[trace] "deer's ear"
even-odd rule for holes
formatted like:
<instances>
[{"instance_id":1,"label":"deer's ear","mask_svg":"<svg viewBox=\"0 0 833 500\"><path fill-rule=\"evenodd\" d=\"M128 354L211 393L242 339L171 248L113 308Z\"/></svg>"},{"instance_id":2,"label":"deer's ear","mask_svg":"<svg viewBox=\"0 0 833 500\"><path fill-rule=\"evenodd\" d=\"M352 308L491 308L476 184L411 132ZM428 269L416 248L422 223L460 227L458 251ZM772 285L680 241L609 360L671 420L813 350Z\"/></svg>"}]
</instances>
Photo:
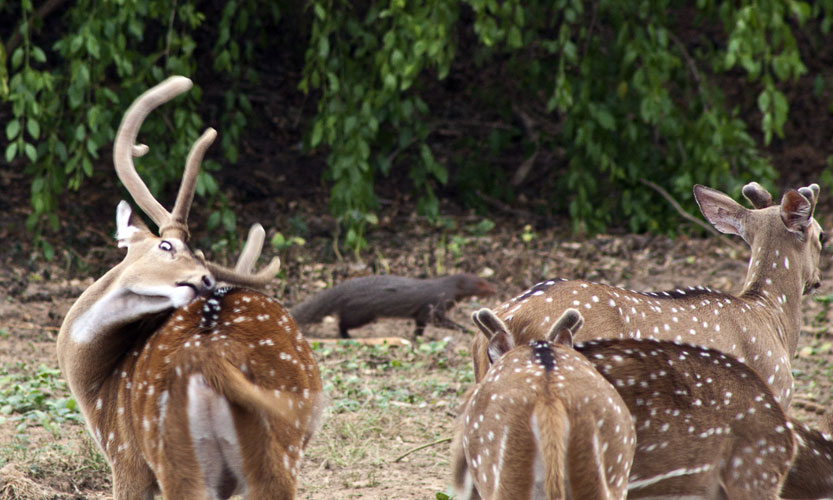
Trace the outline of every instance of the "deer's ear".
<instances>
[{"instance_id":1,"label":"deer's ear","mask_svg":"<svg viewBox=\"0 0 833 500\"><path fill-rule=\"evenodd\" d=\"M505 324L494 312L487 308L483 308L472 314L472 320L485 335L487 338L491 339L500 332L508 334L508 329Z\"/></svg>"},{"instance_id":2,"label":"deer's ear","mask_svg":"<svg viewBox=\"0 0 833 500\"><path fill-rule=\"evenodd\" d=\"M118 205L116 217L117 225L116 239L117 239L119 248L128 246L135 236L144 236L150 233L150 231L138 215L135 214L127 201L122 200Z\"/></svg>"},{"instance_id":3,"label":"deer's ear","mask_svg":"<svg viewBox=\"0 0 833 500\"><path fill-rule=\"evenodd\" d=\"M781 201L780 211L782 220L789 231L797 233L803 233L811 222L813 209L812 202L796 190L791 190L786 192Z\"/></svg>"},{"instance_id":4,"label":"deer's ear","mask_svg":"<svg viewBox=\"0 0 833 500\"><path fill-rule=\"evenodd\" d=\"M720 191L700 185L694 185L694 197L704 217L721 233L738 235L746 240L746 222L748 210Z\"/></svg>"},{"instance_id":5,"label":"deer's ear","mask_svg":"<svg viewBox=\"0 0 833 500\"><path fill-rule=\"evenodd\" d=\"M810 201L811 205L811 213L814 212L816 205L818 201L820 192L820 187L814 183L809 186L803 187L798 189L797 191Z\"/></svg>"},{"instance_id":6,"label":"deer's ear","mask_svg":"<svg viewBox=\"0 0 833 500\"><path fill-rule=\"evenodd\" d=\"M490 339L487 351L489 357L490 363L494 364L502 355L512 349L512 340L506 332L499 332Z\"/></svg>"},{"instance_id":7,"label":"deer's ear","mask_svg":"<svg viewBox=\"0 0 833 500\"><path fill-rule=\"evenodd\" d=\"M569 329L562 328L558 330L553 330L551 329L548 335L548 339L551 344L558 344L563 345L569 348L573 348L574 343L573 334Z\"/></svg>"},{"instance_id":8,"label":"deer's ear","mask_svg":"<svg viewBox=\"0 0 833 500\"><path fill-rule=\"evenodd\" d=\"M584 320L582 316L578 310L568 307L556 321L547 334L547 339L551 342L557 344L561 344L571 348L573 347L573 338L576 332L580 329L583 324Z\"/></svg>"}]
</instances>

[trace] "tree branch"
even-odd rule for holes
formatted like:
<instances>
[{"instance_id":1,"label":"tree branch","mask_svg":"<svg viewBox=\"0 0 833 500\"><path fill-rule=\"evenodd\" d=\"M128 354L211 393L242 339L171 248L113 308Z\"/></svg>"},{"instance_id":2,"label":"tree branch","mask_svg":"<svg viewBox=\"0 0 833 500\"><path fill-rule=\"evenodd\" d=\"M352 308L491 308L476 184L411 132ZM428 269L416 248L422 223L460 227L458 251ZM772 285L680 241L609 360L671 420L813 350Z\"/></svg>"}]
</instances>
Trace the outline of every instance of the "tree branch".
<instances>
[{"instance_id":1,"label":"tree branch","mask_svg":"<svg viewBox=\"0 0 833 500\"><path fill-rule=\"evenodd\" d=\"M695 62L680 39L675 34L669 30L668 35L671 40L679 49L690 70L695 81L699 92L704 102L703 107L705 111L713 107L713 103L709 95L705 90L701 77Z\"/></svg>"},{"instance_id":2,"label":"tree branch","mask_svg":"<svg viewBox=\"0 0 833 500\"><path fill-rule=\"evenodd\" d=\"M702 227L712 234L721 238L730 246L737 250L742 250L742 247L698 218L694 217L685 211L668 192L658 185L644 178L640 178L639 181L656 191L671 204L674 209L685 219Z\"/></svg>"}]
</instances>

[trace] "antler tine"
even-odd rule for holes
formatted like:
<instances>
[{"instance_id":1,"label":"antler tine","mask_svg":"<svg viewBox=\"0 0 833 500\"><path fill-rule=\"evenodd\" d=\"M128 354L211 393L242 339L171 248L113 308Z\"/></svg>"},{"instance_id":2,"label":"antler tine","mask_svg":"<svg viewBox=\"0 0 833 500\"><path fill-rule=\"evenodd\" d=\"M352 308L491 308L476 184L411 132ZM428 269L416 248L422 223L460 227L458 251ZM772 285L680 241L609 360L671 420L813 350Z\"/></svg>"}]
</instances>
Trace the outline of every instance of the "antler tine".
<instances>
[{"instance_id":1,"label":"antler tine","mask_svg":"<svg viewBox=\"0 0 833 500\"><path fill-rule=\"evenodd\" d=\"M243 274L250 274L253 268L255 263L259 257L265 240L265 231L260 223L256 223L251 226L245 243L234 269L235 272Z\"/></svg>"},{"instance_id":2,"label":"antler tine","mask_svg":"<svg viewBox=\"0 0 833 500\"><path fill-rule=\"evenodd\" d=\"M147 146L135 144L139 129L144 120L151 111L180 94L190 89L193 85L190 79L180 76L174 76L167 79L140 95L125 113L115 139L114 144L113 158L117 174L139 207L161 228L170 222L172 216L152 195L149 190L136 171L133 161L133 156L140 156L147 152Z\"/></svg>"},{"instance_id":3,"label":"antler tine","mask_svg":"<svg viewBox=\"0 0 833 500\"><path fill-rule=\"evenodd\" d=\"M260 224L254 224L250 229L246 242L234 270L207 260L206 265L216 279L228 284L256 288L262 288L272 281L280 268L280 261L279 257L274 257L268 266L257 273L251 272L255 262L260 255L265 238L265 232Z\"/></svg>"},{"instance_id":4,"label":"antler tine","mask_svg":"<svg viewBox=\"0 0 833 500\"><path fill-rule=\"evenodd\" d=\"M187 223L189 211L193 200L197 177L199 173L201 163L206 152L217 136L217 132L212 128L208 128L193 145L188 156L180 187L174 207L170 215L170 221L165 225L159 228L160 236L174 236L187 241L189 237Z\"/></svg>"}]
</instances>

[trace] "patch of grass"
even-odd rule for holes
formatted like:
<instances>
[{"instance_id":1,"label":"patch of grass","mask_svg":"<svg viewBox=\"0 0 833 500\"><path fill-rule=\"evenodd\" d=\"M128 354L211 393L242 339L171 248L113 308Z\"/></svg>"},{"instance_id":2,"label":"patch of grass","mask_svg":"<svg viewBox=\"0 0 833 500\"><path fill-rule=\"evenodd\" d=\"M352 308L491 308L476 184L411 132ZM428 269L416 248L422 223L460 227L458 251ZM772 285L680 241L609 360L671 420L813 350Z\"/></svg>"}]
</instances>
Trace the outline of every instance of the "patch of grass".
<instances>
[{"instance_id":1,"label":"patch of grass","mask_svg":"<svg viewBox=\"0 0 833 500\"><path fill-rule=\"evenodd\" d=\"M325 389L329 395L331 403L330 411L336 414L371 409L386 410L392 407L424 406L440 399L455 399L473 380L472 368L466 363L461 364L458 353L449 352L448 341L442 340L420 343L415 349L395 348L385 345L371 346L348 340L326 345L314 344L313 349L317 356ZM397 377L398 383L394 386L390 384L390 376Z\"/></svg>"},{"instance_id":2,"label":"patch of grass","mask_svg":"<svg viewBox=\"0 0 833 500\"><path fill-rule=\"evenodd\" d=\"M16 363L12 366L4 365L0 371L0 424L10 421L17 423L16 430L17 434L25 434L30 426L40 426L57 435L61 432L60 423L82 423L82 418L76 402L70 395L65 381L61 378L59 370L41 364L33 371L24 363Z\"/></svg>"}]
</instances>

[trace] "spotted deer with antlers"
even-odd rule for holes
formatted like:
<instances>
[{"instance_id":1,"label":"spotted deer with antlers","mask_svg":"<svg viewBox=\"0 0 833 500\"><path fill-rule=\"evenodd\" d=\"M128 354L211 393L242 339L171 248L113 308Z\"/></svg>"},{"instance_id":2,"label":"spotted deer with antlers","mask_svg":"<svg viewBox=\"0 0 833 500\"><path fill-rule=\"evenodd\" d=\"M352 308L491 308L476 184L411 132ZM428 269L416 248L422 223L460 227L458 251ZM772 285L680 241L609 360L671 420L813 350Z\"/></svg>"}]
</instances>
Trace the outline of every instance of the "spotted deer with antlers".
<instances>
[{"instance_id":1,"label":"spotted deer with antlers","mask_svg":"<svg viewBox=\"0 0 833 500\"><path fill-rule=\"evenodd\" d=\"M488 351L491 367L486 376L470 394L458 419L455 438L452 444L455 486L461 498L510 499L624 499L627 493L627 481L636 442L631 416L620 396L586 359L571 348L573 332L580 328L582 319L578 311L569 308L556 322L547 339L513 347L505 335L492 337Z\"/></svg>"},{"instance_id":2,"label":"spotted deer with antlers","mask_svg":"<svg viewBox=\"0 0 833 500\"><path fill-rule=\"evenodd\" d=\"M621 397L632 417L636 432L636 448L627 483L627 498L678 498L776 500L795 453L794 428L770 388L752 368L714 349L669 341L638 339L601 339L574 344L575 353L584 357ZM475 322L488 340L487 353L490 358L494 350L512 349L517 345L534 345L541 341L519 344L514 333L493 311L483 309L475 313ZM554 337L563 327L557 320L546 337ZM592 455L594 448L584 443L584 453ZM577 460L572 467L594 467ZM582 380L572 382L583 394Z\"/></svg>"},{"instance_id":3,"label":"spotted deer with antlers","mask_svg":"<svg viewBox=\"0 0 833 500\"><path fill-rule=\"evenodd\" d=\"M274 299L246 287L261 288L273 278L279 265L277 258L259 274L251 272L263 246L264 230L255 224L234 270L209 262L188 247L188 217L200 161L216 134L211 128L192 146L174 208L170 213L154 199L134 168L133 157L144 154L148 147L135 145L139 127L150 111L192 87L188 78L172 77L141 95L127 111L115 139L114 161L118 175L136 202L159 228L159 237L152 233L124 200L117 205L117 245L127 248L126 258L85 290L69 311L59 333L57 345L59 363L94 439L112 467L114 499L151 499L158 490L168 499L227 498L236 493L249 498L292 498L304 448L315 429L322 407L321 379L312 352L287 311ZM232 287L217 287L218 281Z\"/></svg>"},{"instance_id":4,"label":"spotted deer with antlers","mask_svg":"<svg viewBox=\"0 0 833 500\"><path fill-rule=\"evenodd\" d=\"M802 296L820 285L819 259L825 235L813 214L819 193L818 184L787 191L779 204L773 204L771 195L755 182L745 185L742 192L755 208L745 208L723 193L700 185L694 186L694 196L704 216L721 232L741 236L751 247L751 256L743 290L738 296L701 287L644 293L580 280L554 280L542 282L495 309L521 343L543 338L554 320L568 307L578 308L583 314L587 324L578 334L577 340L586 340L596 336L615 338L647 338L673 340L710 347L731 355L754 368L772 388L777 400L786 407L790 405L793 382L789 361L795 353L801 324L800 304ZM483 376L487 368L486 339L478 335L473 348L476 376Z\"/></svg>"}]
</instances>

